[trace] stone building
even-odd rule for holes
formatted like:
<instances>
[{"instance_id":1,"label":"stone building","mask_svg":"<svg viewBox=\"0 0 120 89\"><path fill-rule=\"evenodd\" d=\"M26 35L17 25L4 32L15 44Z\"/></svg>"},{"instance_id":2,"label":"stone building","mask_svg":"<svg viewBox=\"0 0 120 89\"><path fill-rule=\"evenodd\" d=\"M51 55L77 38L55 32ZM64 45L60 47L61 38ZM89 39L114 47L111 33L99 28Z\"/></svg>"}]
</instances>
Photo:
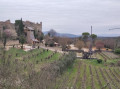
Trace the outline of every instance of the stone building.
<instances>
[{"instance_id":1,"label":"stone building","mask_svg":"<svg viewBox=\"0 0 120 89\"><path fill-rule=\"evenodd\" d=\"M23 23L25 27L24 29L26 33L26 35L27 39L26 37L27 43L32 44L38 43L40 42L36 39L35 39L34 35L34 31L36 31L40 36L42 32L42 22L38 23L34 23L29 21L23 21Z\"/></svg>"},{"instance_id":2,"label":"stone building","mask_svg":"<svg viewBox=\"0 0 120 89\"><path fill-rule=\"evenodd\" d=\"M25 27L24 30L25 34L26 32L26 37L27 43L32 44L39 43L39 42L36 38L35 40L34 33L34 29L31 27Z\"/></svg>"},{"instance_id":3,"label":"stone building","mask_svg":"<svg viewBox=\"0 0 120 89\"><path fill-rule=\"evenodd\" d=\"M23 21L23 23L25 26L26 27L31 27L40 34L42 33L42 22L38 23L34 23L29 21Z\"/></svg>"},{"instance_id":4,"label":"stone building","mask_svg":"<svg viewBox=\"0 0 120 89\"><path fill-rule=\"evenodd\" d=\"M2 34L3 30L8 29L10 29L13 35L13 36L17 36L17 34L15 30L15 26L13 22L12 24L10 20L6 20L8 21L1 21L0 24L0 34Z\"/></svg>"},{"instance_id":5,"label":"stone building","mask_svg":"<svg viewBox=\"0 0 120 89\"><path fill-rule=\"evenodd\" d=\"M0 30L7 29L11 29L15 30L15 28L14 24L9 21L11 20L8 20L4 22L2 20L0 23Z\"/></svg>"},{"instance_id":6,"label":"stone building","mask_svg":"<svg viewBox=\"0 0 120 89\"><path fill-rule=\"evenodd\" d=\"M35 39L34 35L34 31L35 31L39 34L37 35L41 35L42 31L42 22L38 23L36 23L28 21L23 21L24 27L24 31L26 35L26 37L27 43L31 44L40 42L36 39ZM18 26L17 28L13 22L12 24L10 20L6 20L8 21L0 21L0 34L2 34L3 30L7 29L11 29L11 30L13 33L14 34L17 36L17 33L16 33Z\"/></svg>"}]
</instances>

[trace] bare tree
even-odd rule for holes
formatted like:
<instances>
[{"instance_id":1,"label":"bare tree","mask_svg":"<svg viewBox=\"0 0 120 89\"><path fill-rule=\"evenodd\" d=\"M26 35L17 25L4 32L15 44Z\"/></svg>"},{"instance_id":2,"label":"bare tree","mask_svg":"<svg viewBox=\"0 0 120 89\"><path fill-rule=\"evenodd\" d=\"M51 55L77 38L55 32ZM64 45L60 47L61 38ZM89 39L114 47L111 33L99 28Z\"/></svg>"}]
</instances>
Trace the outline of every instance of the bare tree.
<instances>
[{"instance_id":1,"label":"bare tree","mask_svg":"<svg viewBox=\"0 0 120 89\"><path fill-rule=\"evenodd\" d=\"M58 43L61 45L63 50L67 48L67 45L69 45L73 42L72 41L70 38L64 37L59 37L58 39Z\"/></svg>"},{"instance_id":2,"label":"bare tree","mask_svg":"<svg viewBox=\"0 0 120 89\"><path fill-rule=\"evenodd\" d=\"M104 48L104 43L101 41L97 41L96 44L96 48L99 49L100 52L101 48Z\"/></svg>"},{"instance_id":3,"label":"bare tree","mask_svg":"<svg viewBox=\"0 0 120 89\"><path fill-rule=\"evenodd\" d=\"M103 40L103 42L106 48L114 49L115 47L116 42L115 39L111 39L113 38L109 39L111 38Z\"/></svg>"},{"instance_id":4,"label":"bare tree","mask_svg":"<svg viewBox=\"0 0 120 89\"><path fill-rule=\"evenodd\" d=\"M56 32L57 33L54 29L51 29L48 33L49 36L52 37L56 36Z\"/></svg>"},{"instance_id":5,"label":"bare tree","mask_svg":"<svg viewBox=\"0 0 120 89\"><path fill-rule=\"evenodd\" d=\"M6 44L8 39L12 38L14 35L10 29L7 29L3 31L1 38L4 48L5 48Z\"/></svg>"},{"instance_id":6,"label":"bare tree","mask_svg":"<svg viewBox=\"0 0 120 89\"><path fill-rule=\"evenodd\" d=\"M75 46L80 49L85 46L84 45L83 41L82 40L81 42L80 40L76 42L75 45Z\"/></svg>"}]
</instances>

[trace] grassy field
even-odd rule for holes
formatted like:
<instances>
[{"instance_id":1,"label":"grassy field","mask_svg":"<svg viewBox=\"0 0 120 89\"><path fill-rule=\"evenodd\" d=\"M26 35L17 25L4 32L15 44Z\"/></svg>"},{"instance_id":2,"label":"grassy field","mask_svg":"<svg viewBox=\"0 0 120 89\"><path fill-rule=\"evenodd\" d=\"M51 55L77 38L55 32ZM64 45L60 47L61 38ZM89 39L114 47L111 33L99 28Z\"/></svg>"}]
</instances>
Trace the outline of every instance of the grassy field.
<instances>
[{"instance_id":1,"label":"grassy field","mask_svg":"<svg viewBox=\"0 0 120 89\"><path fill-rule=\"evenodd\" d=\"M89 60L85 59L81 60L82 59L76 59L73 63L73 64L66 68L64 72L58 76L56 77L53 76L52 80L46 79L46 77L44 77L45 73L48 73L54 75L54 72L51 72L51 71L56 70L57 66L55 66L54 65L57 61L62 60L63 57L62 54L55 52L49 51L51 50L38 49L32 50L28 52L22 51L24 50L18 49L13 48L8 51L4 52L2 52L0 56L1 62L0 60L1 66L0 64L1 68L0 73L2 73L6 74L10 73L10 76L6 77L8 76L5 76L5 79L10 81L9 78L13 78L11 76L15 76L15 74L20 77L26 79L27 82L24 83L23 84L26 88L19 86L20 87L8 88L9 82L6 87L2 88L5 89L28 89L26 85L28 85L29 85L29 89L40 89L41 84L45 86L48 85L52 87L46 87L43 89L120 89L120 67L116 66L111 66L111 62L112 64L116 64L120 60L119 56L118 58L110 58L110 56L108 55L101 54L99 53L95 55L98 59L102 59L103 61L102 63L98 63L96 59ZM53 68L52 70L46 70L46 68L47 67L52 67L47 69L51 69L53 67L50 66L54 66ZM43 83L46 80L49 82ZM48 79L50 77L46 75ZM5 68L8 69L10 70L5 70ZM5 60L3 61L2 59L4 58ZM49 72L44 72L46 71L50 71ZM15 77L13 77L14 80ZM25 85L24 85L25 83L27 84ZM3 66L3 71L2 69ZM45 65L45 69L44 67ZM39 83L40 81L40 85Z\"/></svg>"},{"instance_id":2,"label":"grassy field","mask_svg":"<svg viewBox=\"0 0 120 89\"><path fill-rule=\"evenodd\" d=\"M89 60L85 59L81 60L82 59L77 59L73 65L69 68L68 69L59 79L58 77L58 84L56 84L56 88L54 89L120 89L120 67L116 66L111 66L111 63L116 64L119 60L120 62L120 58L118 57L117 59L113 58L115 59L109 58L105 63L104 60L105 60L104 57L99 54L96 55L98 59L102 59L103 61L102 63L98 63L96 59ZM108 55L107 55L108 57L110 56Z\"/></svg>"},{"instance_id":3,"label":"grassy field","mask_svg":"<svg viewBox=\"0 0 120 89\"><path fill-rule=\"evenodd\" d=\"M57 84L55 89L73 89L71 88L76 89L119 89L120 87L120 67L107 67L102 64L99 64L95 61L97 60L78 60L80 59L76 60L72 67L67 70L58 80L58 84Z\"/></svg>"},{"instance_id":4,"label":"grassy field","mask_svg":"<svg viewBox=\"0 0 120 89\"><path fill-rule=\"evenodd\" d=\"M45 61L50 62L58 59L60 55L59 53L56 53L49 50L48 51L43 49L36 49L26 52L20 49L11 48L10 50L5 52L5 58L8 58L10 56L11 59L14 59L23 60L25 56L26 58L25 57L26 60L24 61L30 61L34 62L38 60L39 61L44 62ZM44 59L52 54L55 53L55 55L52 55L50 58L50 60L46 60ZM4 54L2 53L1 53L2 55ZM40 60L43 59L42 61Z\"/></svg>"}]
</instances>

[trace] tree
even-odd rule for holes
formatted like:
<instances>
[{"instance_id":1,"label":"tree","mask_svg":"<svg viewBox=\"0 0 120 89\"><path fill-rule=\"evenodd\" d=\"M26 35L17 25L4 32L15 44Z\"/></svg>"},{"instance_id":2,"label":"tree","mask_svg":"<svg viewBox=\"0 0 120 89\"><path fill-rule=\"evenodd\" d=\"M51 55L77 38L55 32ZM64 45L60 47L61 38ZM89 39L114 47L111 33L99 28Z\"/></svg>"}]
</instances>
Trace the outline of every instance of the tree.
<instances>
[{"instance_id":1,"label":"tree","mask_svg":"<svg viewBox=\"0 0 120 89\"><path fill-rule=\"evenodd\" d=\"M5 47L8 39L10 39L13 35L10 29L5 29L2 34L1 37L2 42L5 49Z\"/></svg>"},{"instance_id":2,"label":"tree","mask_svg":"<svg viewBox=\"0 0 120 89\"><path fill-rule=\"evenodd\" d=\"M42 32L41 35L39 37L40 43L44 38L44 34Z\"/></svg>"},{"instance_id":3,"label":"tree","mask_svg":"<svg viewBox=\"0 0 120 89\"><path fill-rule=\"evenodd\" d=\"M34 36L37 40L38 37L38 33L37 30L34 30Z\"/></svg>"},{"instance_id":4,"label":"tree","mask_svg":"<svg viewBox=\"0 0 120 89\"><path fill-rule=\"evenodd\" d=\"M7 27L3 26L3 30L7 29L5 28Z\"/></svg>"},{"instance_id":5,"label":"tree","mask_svg":"<svg viewBox=\"0 0 120 89\"><path fill-rule=\"evenodd\" d=\"M36 30L34 30L34 35L36 39L38 39L41 43L42 39L43 41L44 35L43 33Z\"/></svg>"},{"instance_id":6,"label":"tree","mask_svg":"<svg viewBox=\"0 0 120 89\"><path fill-rule=\"evenodd\" d=\"M25 37L22 35L21 35L19 39L19 42L22 44L21 49L23 49L23 45L26 41Z\"/></svg>"},{"instance_id":7,"label":"tree","mask_svg":"<svg viewBox=\"0 0 120 89\"><path fill-rule=\"evenodd\" d=\"M84 32L83 34L82 32L82 39L84 42L85 46L87 46L86 42L87 42L88 39L90 34L88 32Z\"/></svg>"},{"instance_id":8,"label":"tree","mask_svg":"<svg viewBox=\"0 0 120 89\"><path fill-rule=\"evenodd\" d=\"M105 39L103 40L105 47L105 48L110 49L115 49L116 40L112 38L108 38L110 39Z\"/></svg>"},{"instance_id":9,"label":"tree","mask_svg":"<svg viewBox=\"0 0 120 89\"><path fill-rule=\"evenodd\" d=\"M2 30L0 30L0 41L2 37Z\"/></svg>"},{"instance_id":10,"label":"tree","mask_svg":"<svg viewBox=\"0 0 120 89\"><path fill-rule=\"evenodd\" d=\"M57 36L53 38L54 41L58 43L60 38L61 37L57 37Z\"/></svg>"},{"instance_id":11,"label":"tree","mask_svg":"<svg viewBox=\"0 0 120 89\"><path fill-rule=\"evenodd\" d=\"M15 27L17 31L17 35L20 36L24 34L24 25L21 17L21 20L16 20L15 23Z\"/></svg>"},{"instance_id":12,"label":"tree","mask_svg":"<svg viewBox=\"0 0 120 89\"><path fill-rule=\"evenodd\" d=\"M52 37L56 36L56 32L57 33L54 29L51 29L48 33L49 36Z\"/></svg>"},{"instance_id":13,"label":"tree","mask_svg":"<svg viewBox=\"0 0 120 89\"><path fill-rule=\"evenodd\" d=\"M95 45L95 41L97 37L97 35L93 34L91 36L93 44L94 45Z\"/></svg>"},{"instance_id":14,"label":"tree","mask_svg":"<svg viewBox=\"0 0 120 89\"><path fill-rule=\"evenodd\" d=\"M80 49L85 46L84 45L83 41L82 40L81 42L80 40L76 42L75 45L75 46Z\"/></svg>"},{"instance_id":15,"label":"tree","mask_svg":"<svg viewBox=\"0 0 120 89\"><path fill-rule=\"evenodd\" d=\"M68 44L69 46L72 42L73 41L69 38L65 37L59 37L58 39L58 43L62 46L62 50L65 50L67 47Z\"/></svg>"},{"instance_id":16,"label":"tree","mask_svg":"<svg viewBox=\"0 0 120 89\"><path fill-rule=\"evenodd\" d=\"M115 49L115 53L118 54L120 54L120 48L116 48L118 49Z\"/></svg>"},{"instance_id":17,"label":"tree","mask_svg":"<svg viewBox=\"0 0 120 89\"><path fill-rule=\"evenodd\" d=\"M102 41L98 41L97 43L96 41L96 48L99 49L100 52L101 48L104 48L104 43Z\"/></svg>"}]
</instances>

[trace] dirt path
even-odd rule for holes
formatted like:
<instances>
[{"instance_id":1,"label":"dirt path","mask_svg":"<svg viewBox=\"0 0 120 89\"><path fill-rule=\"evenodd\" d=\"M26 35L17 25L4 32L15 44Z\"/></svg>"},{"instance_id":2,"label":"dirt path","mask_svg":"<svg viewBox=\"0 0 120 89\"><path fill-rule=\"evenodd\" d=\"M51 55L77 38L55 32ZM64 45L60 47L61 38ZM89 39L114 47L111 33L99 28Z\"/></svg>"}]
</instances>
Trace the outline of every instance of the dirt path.
<instances>
[{"instance_id":1,"label":"dirt path","mask_svg":"<svg viewBox=\"0 0 120 89\"><path fill-rule=\"evenodd\" d=\"M55 47L50 47L40 46L40 48L52 50L50 51L56 51L60 53L64 53L61 48Z\"/></svg>"}]
</instances>

